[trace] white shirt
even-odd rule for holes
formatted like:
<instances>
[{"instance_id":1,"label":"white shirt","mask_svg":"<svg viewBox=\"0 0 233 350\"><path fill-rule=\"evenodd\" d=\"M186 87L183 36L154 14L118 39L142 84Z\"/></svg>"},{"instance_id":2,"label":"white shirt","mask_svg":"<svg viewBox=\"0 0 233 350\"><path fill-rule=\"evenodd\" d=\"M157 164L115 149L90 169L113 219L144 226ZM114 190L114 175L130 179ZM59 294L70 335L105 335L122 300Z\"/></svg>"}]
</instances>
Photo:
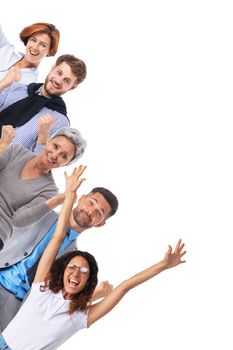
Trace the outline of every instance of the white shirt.
<instances>
[{"instance_id":1,"label":"white shirt","mask_svg":"<svg viewBox=\"0 0 233 350\"><path fill-rule=\"evenodd\" d=\"M13 45L9 43L2 30L1 25L0 28L0 81L5 76L10 68L23 57L23 54L16 51ZM29 85L29 83L36 82L38 77L38 69L36 68L22 68L21 71L21 80L18 82Z\"/></svg>"},{"instance_id":2,"label":"white shirt","mask_svg":"<svg viewBox=\"0 0 233 350\"><path fill-rule=\"evenodd\" d=\"M39 291L42 283L33 283L29 295L14 318L3 332L2 334L8 346L13 350L43 350L41 349L52 350L57 349L58 347L75 333L83 328L87 328L87 313L78 311L70 315L68 311L70 301L63 298L62 291L55 294L48 289L44 292Z\"/></svg>"}]
</instances>

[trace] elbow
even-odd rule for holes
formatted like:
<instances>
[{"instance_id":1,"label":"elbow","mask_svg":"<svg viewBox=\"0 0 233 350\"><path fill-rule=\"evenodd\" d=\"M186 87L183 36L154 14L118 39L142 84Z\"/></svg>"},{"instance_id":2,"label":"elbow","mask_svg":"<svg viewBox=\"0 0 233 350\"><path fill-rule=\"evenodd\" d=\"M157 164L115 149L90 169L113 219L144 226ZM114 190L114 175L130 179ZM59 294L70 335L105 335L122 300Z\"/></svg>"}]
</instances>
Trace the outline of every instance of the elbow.
<instances>
[{"instance_id":1,"label":"elbow","mask_svg":"<svg viewBox=\"0 0 233 350\"><path fill-rule=\"evenodd\" d=\"M120 285L116 288L120 290L120 295L121 293L122 297L127 293L129 292L131 288L130 284L128 280L126 280L120 284Z\"/></svg>"},{"instance_id":2,"label":"elbow","mask_svg":"<svg viewBox=\"0 0 233 350\"><path fill-rule=\"evenodd\" d=\"M23 218L24 219L20 218L22 219L17 218L13 218L12 222L13 226L20 228L30 225L30 222L27 221Z\"/></svg>"}]
</instances>

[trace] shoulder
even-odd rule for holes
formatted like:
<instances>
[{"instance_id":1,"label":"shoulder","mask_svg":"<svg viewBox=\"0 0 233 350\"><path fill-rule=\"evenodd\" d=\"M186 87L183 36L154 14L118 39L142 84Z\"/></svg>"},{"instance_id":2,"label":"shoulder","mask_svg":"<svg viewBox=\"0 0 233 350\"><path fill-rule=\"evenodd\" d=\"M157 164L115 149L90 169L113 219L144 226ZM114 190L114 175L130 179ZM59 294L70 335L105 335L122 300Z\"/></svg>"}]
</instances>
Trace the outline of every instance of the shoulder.
<instances>
[{"instance_id":1,"label":"shoulder","mask_svg":"<svg viewBox=\"0 0 233 350\"><path fill-rule=\"evenodd\" d=\"M4 33L0 25L0 69L5 71L7 70L15 63L22 58L21 54L16 51L14 46L9 42ZM1 79L3 77L2 75Z\"/></svg>"},{"instance_id":2,"label":"shoulder","mask_svg":"<svg viewBox=\"0 0 233 350\"><path fill-rule=\"evenodd\" d=\"M22 68L21 71L21 80L18 82L25 85L31 84L29 83L36 83L38 78L39 72L38 68ZM23 54L21 54L22 56L23 58Z\"/></svg>"}]
</instances>

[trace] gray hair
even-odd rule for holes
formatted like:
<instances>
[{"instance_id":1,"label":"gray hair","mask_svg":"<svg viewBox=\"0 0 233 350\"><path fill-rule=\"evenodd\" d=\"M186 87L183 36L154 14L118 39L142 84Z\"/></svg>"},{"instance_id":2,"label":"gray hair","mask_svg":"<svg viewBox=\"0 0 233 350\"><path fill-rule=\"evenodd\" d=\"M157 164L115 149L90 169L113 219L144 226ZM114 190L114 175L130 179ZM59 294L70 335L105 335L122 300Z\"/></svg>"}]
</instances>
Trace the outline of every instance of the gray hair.
<instances>
[{"instance_id":1,"label":"gray hair","mask_svg":"<svg viewBox=\"0 0 233 350\"><path fill-rule=\"evenodd\" d=\"M81 158L85 150L87 144L85 138L84 140L81 134L77 129L68 127L63 127L59 129L56 132L50 136L49 140L50 140L58 136L64 136L67 138L74 144L75 148L75 155L73 159L67 164L70 164L75 162L80 158Z\"/></svg>"}]
</instances>

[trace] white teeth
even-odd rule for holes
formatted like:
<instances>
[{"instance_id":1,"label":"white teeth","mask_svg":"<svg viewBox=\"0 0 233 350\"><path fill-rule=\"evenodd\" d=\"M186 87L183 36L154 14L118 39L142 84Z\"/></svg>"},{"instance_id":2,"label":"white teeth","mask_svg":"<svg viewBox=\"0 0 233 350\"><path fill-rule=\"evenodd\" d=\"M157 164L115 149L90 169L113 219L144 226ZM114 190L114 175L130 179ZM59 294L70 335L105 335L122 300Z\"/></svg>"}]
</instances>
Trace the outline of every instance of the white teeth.
<instances>
[{"instance_id":1,"label":"white teeth","mask_svg":"<svg viewBox=\"0 0 233 350\"><path fill-rule=\"evenodd\" d=\"M79 285L79 281L75 280L71 278L69 279L69 283L75 286Z\"/></svg>"},{"instance_id":2,"label":"white teeth","mask_svg":"<svg viewBox=\"0 0 233 350\"><path fill-rule=\"evenodd\" d=\"M32 51L30 51L31 55L35 56L39 55L38 54Z\"/></svg>"},{"instance_id":3,"label":"white teeth","mask_svg":"<svg viewBox=\"0 0 233 350\"><path fill-rule=\"evenodd\" d=\"M51 81L52 85L57 89L59 88L59 84L58 86L55 82Z\"/></svg>"},{"instance_id":4,"label":"white teeth","mask_svg":"<svg viewBox=\"0 0 233 350\"><path fill-rule=\"evenodd\" d=\"M50 161L48 162L55 163L55 161L49 157L46 158Z\"/></svg>"}]
</instances>

